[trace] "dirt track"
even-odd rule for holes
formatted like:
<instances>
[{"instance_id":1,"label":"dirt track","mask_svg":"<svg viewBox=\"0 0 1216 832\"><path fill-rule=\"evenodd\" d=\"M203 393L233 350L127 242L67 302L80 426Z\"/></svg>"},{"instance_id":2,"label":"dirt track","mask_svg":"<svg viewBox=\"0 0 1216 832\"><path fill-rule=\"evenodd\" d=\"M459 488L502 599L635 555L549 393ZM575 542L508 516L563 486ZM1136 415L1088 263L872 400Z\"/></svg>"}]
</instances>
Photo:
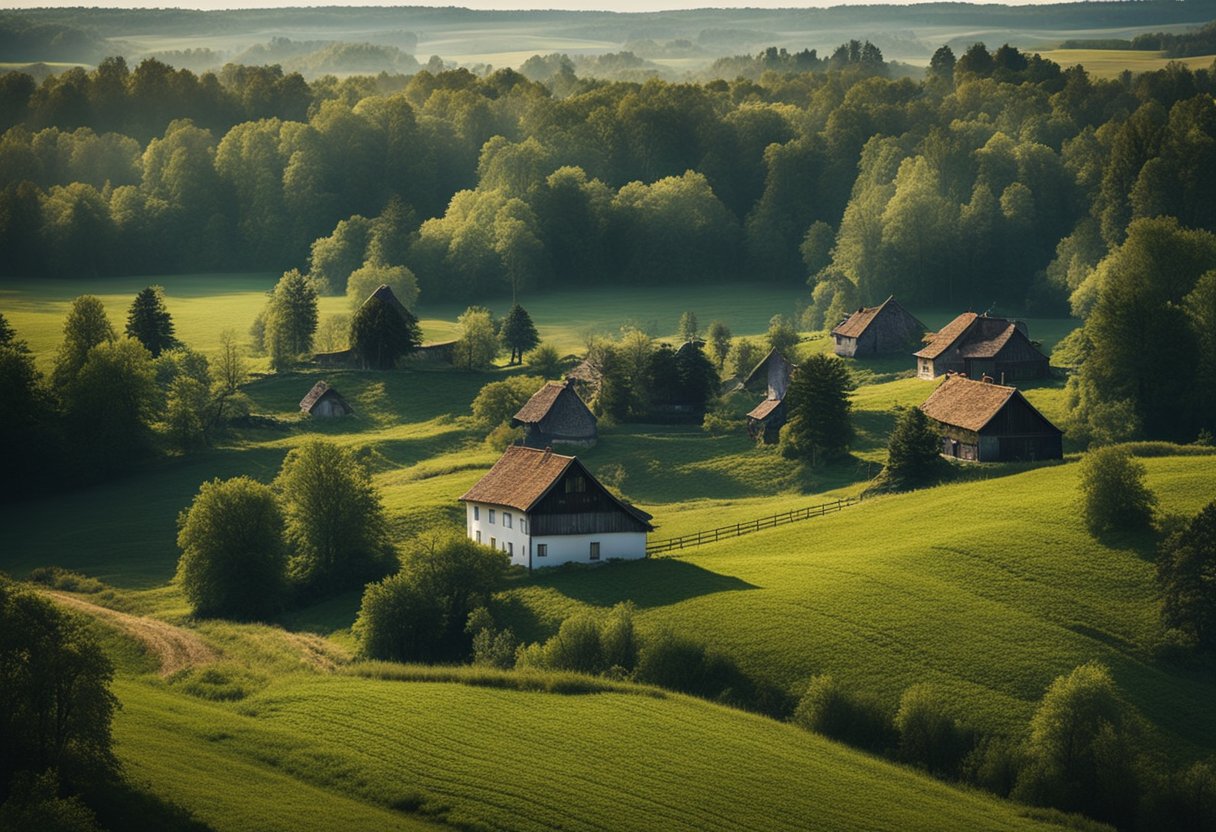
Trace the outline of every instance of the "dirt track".
<instances>
[{"instance_id":1,"label":"dirt track","mask_svg":"<svg viewBox=\"0 0 1216 832\"><path fill-rule=\"evenodd\" d=\"M64 606L114 625L143 644L159 660L161 676L169 676L185 668L213 662L219 655L196 634L188 630L156 619L128 614L94 604L76 595L59 591L47 590L45 594Z\"/></svg>"}]
</instances>

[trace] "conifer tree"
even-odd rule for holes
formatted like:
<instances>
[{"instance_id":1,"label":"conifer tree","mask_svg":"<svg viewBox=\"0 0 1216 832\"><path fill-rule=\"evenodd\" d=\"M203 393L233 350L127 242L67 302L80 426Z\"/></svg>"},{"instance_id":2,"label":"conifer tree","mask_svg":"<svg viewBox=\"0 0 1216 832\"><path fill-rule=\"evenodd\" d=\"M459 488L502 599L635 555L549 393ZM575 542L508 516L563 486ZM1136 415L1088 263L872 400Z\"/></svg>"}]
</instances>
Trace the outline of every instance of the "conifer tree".
<instances>
[{"instance_id":1,"label":"conifer tree","mask_svg":"<svg viewBox=\"0 0 1216 832\"><path fill-rule=\"evenodd\" d=\"M149 286L138 293L129 310L125 333L138 341L155 357L179 344L174 334L174 323L164 303L163 289L158 286Z\"/></svg>"},{"instance_id":2,"label":"conifer tree","mask_svg":"<svg viewBox=\"0 0 1216 832\"><path fill-rule=\"evenodd\" d=\"M507 314L502 326L501 337L504 344L511 352L509 366L522 361L524 354L538 345L540 338L528 312L516 302Z\"/></svg>"},{"instance_id":3,"label":"conifer tree","mask_svg":"<svg viewBox=\"0 0 1216 832\"><path fill-rule=\"evenodd\" d=\"M850 373L844 362L833 356L819 354L811 357L799 365L791 380L787 395L789 422L782 432L782 454L788 457L807 459L813 466L845 453L853 436L849 393L855 386Z\"/></svg>"},{"instance_id":4,"label":"conifer tree","mask_svg":"<svg viewBox=\"0 0 1216 832\"><path fill-rule=\"evenodd\" d=\"M932 423L920 408L914 407L902 412L898 417L888 443L888 458L885 470L886 478L890 486L897 489L911 488L931 482L941 462L939 454L940 439Z\"/></svg>"}]
</instances>

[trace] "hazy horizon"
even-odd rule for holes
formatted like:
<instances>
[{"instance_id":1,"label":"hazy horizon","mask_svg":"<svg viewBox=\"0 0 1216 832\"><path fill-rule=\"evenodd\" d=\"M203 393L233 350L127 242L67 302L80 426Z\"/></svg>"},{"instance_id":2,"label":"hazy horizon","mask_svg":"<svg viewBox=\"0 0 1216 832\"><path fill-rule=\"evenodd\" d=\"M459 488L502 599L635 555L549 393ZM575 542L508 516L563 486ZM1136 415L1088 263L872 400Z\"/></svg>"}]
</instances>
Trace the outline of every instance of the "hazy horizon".
<instances>
[{"instance_id":1,"label":"hazy horizon","mask_svg":"<svg viewBox=\"0 0 1216 832\"><path fill-rule=\"evenodd\" d=\"M702 9L775 9L826 8L843 6L934 5L924 0L885 0L879 3L868 0L830 0L793 3L788 0L748 0L744 2L707 2L703 0L599 0L583 3L558 0L520 3L507 0L468 0L458 3L424 2L369 2L365 0L324 0L320 2L301 2L297 0L259 0L255 2L227 2L223 0L203 0L199 2L166 3L155 0L139 0L83 6L80 0L17 0L0 4L0 10L9 9L63 8L162 9L173 8L209 11L251 9L332 7L406 7L461 8L485 11L524 11L547 10L629 12L653 12ZM969 0L958 5L1056 5L1060 0Z\"/></svg>"}]
</instances>

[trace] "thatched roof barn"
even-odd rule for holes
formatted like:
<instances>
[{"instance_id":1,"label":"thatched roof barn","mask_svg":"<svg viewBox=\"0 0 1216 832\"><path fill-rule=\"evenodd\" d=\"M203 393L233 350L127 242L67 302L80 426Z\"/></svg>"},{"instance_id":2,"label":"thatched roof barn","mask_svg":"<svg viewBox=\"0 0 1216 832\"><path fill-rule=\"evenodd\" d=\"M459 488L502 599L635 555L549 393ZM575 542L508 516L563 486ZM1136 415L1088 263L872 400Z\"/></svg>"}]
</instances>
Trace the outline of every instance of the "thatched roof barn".
<instances>
[{"instance_id":1,"label":"thatched roof barn","mask_svg":"<svg viewBox=\"0 0 1216 832\"><path fill-rule=\"evenodd\" d=\"M907 311L891 295L882 304L872 307L861 307L832 330L834 354L849 357L899 353L920 342L926 330L925 325Z\"/></svg>"},{"instance_id":2,"label":"thatched roof barn","mask_svg":"<svg viewBox=\"0 0 1216 832\"><path fill-rule=\"evenodd\" d=\"M318 381L300 402L300 409L305 414L321 418L328 418L345 416L354 413L353 409L337 390L333 388L325 381Z\"/></svg>"},{"instance_id":3,"label":"thatched roof barn","mask_svg":"<svg viewBox=\"0 0 1216 832\"><path fill-rule=\"evenodd\" d=\"M645 557L646 534L653 529L650 515L617 497L602 486L576 457L523 446L510 446L486 475L459 499L466 504L466 528L469 538L507 553L513 563L529 567L555 566L570 562L591 563L614 558L632 559Z\"/></svg>"},{"instance_id":4,"label":"thatched roof barn","mask_svg":"<svg viewBox=\"0 0 1216 832\"><path fill-rule=\"evenodd\" d=\"M544 447L555 444L565 444L589 447L595 444L598 436L597 419L575 390L574 381L569 379L564 382L549 382L539 389L512 418L511 425L524 427L524 444L533 447Z\"/></svg>"},{"instance_id":5,"label":"thatched roof barn","mask_svg":"<svg viewBox=\"0 0 1216 832\"><path fill-rule=\"evenodd\" d=\"M928 379L947 373L963 373L973 379L987 375L1002 382L1022 379L1047 377L1050 373L1049 360L1028 338L1027 326L1022 322L968 312L960 315L936 333L928 337L926 345L915 353L918 377Z\"/></svg>"},{"instance_id":6,"label":"thatched roof barn","mask_svg":"<svg viewBox=\"0 0 1216 832\"><path fill-rule=\"evenodd\" d=\"M975 381L959 375L949 375L919 408L938 426L942 441L941 452L948 457L980 462L1061 459L1062 455L1062 432L1044 416L1015 388L994 383L990 380Z\"/></svg>"}]
</instances>

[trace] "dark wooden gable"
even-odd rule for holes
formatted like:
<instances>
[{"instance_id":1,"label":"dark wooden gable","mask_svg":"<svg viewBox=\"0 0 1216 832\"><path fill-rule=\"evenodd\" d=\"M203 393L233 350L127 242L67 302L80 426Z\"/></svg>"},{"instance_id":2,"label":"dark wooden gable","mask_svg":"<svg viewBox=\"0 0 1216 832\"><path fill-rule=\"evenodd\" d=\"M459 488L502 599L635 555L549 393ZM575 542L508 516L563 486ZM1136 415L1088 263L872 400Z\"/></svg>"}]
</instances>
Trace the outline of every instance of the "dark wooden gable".
<instances>
[{"instance_id":1,"label":"dark wooden gable","mask_svg":"<svg viewBox=\"0 0 1216 832\"><path fill-rule=\"evenodd\" d=\"M597 432L597 419L571 386L566 386L557 397L538 425L541 432L547 435L571 437L594 437Z\"/></svg>"},{"instance_id":2,"label":"dark wooden gable","mask_svg":"<svg viewBox=\"0 0 1216 832\"><path fill-rule=\"evenodd\" d=\"M649 523L626 508L597 481L576 459L532 508L529 512L533 535L560 534L589 534L611 532L644 532L650 529Z\"/></svg>"},{"instance_id":3,"label":"dark wooden gable","mask_svg":"<svg viewBox=\"0 0 1216 832\"><path fill-rule=\"evenodd\" d=\"M1050 422L1019 393L1015 393L997 413L977 432L983 436L996 436L1038 434L1061 434L1060 429Z\"/></svg>"},{"instance_id":4,"label":"dark wooden gable","mask_svg":"<svg viewBox=\"0 0 1216 832\"><path fill-rule=\"evenodd\" d=\"M1021 330L1016 328L1009 339L995 355L996 364L1009 363L1037 362L1048 363L1048 358L1031 343L1029 339Z\"/></svg>"}]
</instances>

